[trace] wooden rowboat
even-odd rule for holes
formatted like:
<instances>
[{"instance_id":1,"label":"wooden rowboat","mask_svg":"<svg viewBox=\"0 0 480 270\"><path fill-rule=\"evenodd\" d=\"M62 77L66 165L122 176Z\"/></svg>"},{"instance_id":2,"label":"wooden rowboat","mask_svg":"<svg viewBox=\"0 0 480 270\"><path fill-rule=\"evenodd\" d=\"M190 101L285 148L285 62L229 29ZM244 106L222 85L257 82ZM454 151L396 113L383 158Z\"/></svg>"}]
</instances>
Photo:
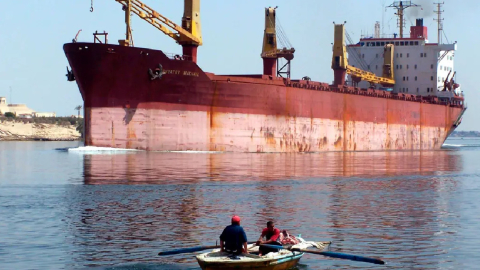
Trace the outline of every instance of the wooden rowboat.
<instances>
[{"instance_id":1,"label":"wooden rowboat","mask_svg":"<svg viewBox=\"0 0 480 270\"><path fill-rule=\"evenodd\" d=\"M304 254L304 252L296 251L292 251L285 249L280 250L277 252L270 253L264 256L259 256L254 253L258 253L258 246L250 245L249 250L250 254L243 254L236 256L231 255L227 253L221 252L217 249L210 252L197 255L196 258L202 270L236 270L251 269L274 270L286 270L295 267ZM322 243L318 242L317 247L322 247L321 250L326 246L326 243Z\"/></svg>"},{"instance_id":2,"label":"wooden rowboat","mask_svg":"<svg viewBox=\"0 0 480 270\"><path fill-rule=\"evenodd\" d=\"M244 254L236 256L232 256L224 252L215 252L205 253L195 256L202 270L228 270L251 269L274 270L284 270L289 269L297 265L298 262L304 254L303 252L293 252L285 250L286 252L271 257L254 255L255 254Z\"/></svg>"}]
</instances>

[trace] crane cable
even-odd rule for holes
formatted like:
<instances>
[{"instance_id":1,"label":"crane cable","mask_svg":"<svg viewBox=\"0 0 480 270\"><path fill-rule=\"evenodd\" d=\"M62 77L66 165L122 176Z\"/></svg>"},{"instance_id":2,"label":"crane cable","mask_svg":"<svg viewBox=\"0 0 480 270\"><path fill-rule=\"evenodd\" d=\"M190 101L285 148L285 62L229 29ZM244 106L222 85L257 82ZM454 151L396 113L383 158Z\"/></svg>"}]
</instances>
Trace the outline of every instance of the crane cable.
<instances>
[{"instance_id":1,"label":"crane cable","mask_svg":"<svg viewBox=\"0 0 480 270\"><path fill-rule=\"evenodd\" d=\"M286 47L291 48L293 47L288 38L288 37L285 32L282 25L281 25L280 21L277 16L276 19L276 25L280 26L278 28L278 29L283 37L284 42L286 43Z\"/></svg>"},{"instance_id":2,"label":"crane cable","mask_svg":"<svg viewBox=\"0 0 480 270\"><path fill-rule=\"evenodd\" d=\"M93 0L91 0L91 5L90 12L93 12L94 10L93 4Z\"/></svg>"},{"instance_id":3,"label":"crane cable","mask_svg":"<svg viewBox=\"0 0 480 270\"><path fill-rule=\"evenodd\" d=\"M366 62L361 56L359 51L358 51L354 48L347 47L347 52L353 52L351 51L355 52L351 54L359 64L361 67L361 69L370 71ZM347 40L349 44L347 45L352 45L354 44L352 39L347 30L345 33Z\"/></svg>"},{"instance_id":4,"label":"crane cable","mask_svg":"<svg viewBox=\"0 0 480 270\"><path fill-rule=\"evenodd\" d=\"M280 23L279 19L277 18L275 23L277 32L277 37L279 42L282 47L287 48L292 48L292 46ZM271 17L269 17L269 21L273 24Z\"/></svg>"},{"instance_id":5,"label":"crane cable","mask_svg":"<svg viewBox=\"0 0 480 270\"><path fill-rule=\"evenodd\" d=\"M284 29L280 22L280 21L277 16L277 21L279 28L279 30L282 36L285 43L286 47L290 48L294 48L293 47L288 38L287 34L286 34Z\"/></svg>"}]
</instances>

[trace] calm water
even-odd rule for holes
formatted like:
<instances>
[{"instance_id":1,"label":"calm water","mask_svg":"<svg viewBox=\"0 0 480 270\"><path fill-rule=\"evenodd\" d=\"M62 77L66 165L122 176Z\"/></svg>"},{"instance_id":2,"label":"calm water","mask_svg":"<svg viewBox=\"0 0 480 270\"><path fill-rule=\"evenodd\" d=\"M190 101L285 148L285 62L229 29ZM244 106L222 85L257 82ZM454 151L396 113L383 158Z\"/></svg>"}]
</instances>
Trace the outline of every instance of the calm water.
<instances>
[{"instance_id":1,"label":"calm water","mask_svg":"<svg viewBox=\"0 0 480 270\"><path fill-rule=\"evenodd\" d=\"M479 269L480 237L480 214L478 201L480 197L480 140L449 140L443 151L408 152L285 154L177 153L74 153L55 149L78 146L78 142L0 142L0 269L200 269L191 253L159 258L158 251L174 248L214 244L224 226L228 224L232 214L240 215L249 240L255 240L268 219L273 219L277 226L310 240L333 241L332 251L384 258L389 265L380 266L307 254L301 259L300 269Z\"/></svg>"}]
</instances>

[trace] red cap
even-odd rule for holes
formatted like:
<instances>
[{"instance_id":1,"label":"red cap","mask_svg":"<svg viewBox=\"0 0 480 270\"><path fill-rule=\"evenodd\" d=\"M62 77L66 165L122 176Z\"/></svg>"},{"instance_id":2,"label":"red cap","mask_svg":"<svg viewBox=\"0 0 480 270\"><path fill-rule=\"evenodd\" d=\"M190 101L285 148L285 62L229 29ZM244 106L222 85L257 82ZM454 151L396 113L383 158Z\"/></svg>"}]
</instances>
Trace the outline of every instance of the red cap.
<instances>
[{"instance_id":1,"label":"red cap","mask_svg":"<svg viewBox=\"0 0 480 270\"><path fill-rule=\"evenodd\" d=\"M232 217L232 222L236 223L240 223L240 217L235 215Z\"/></svg>"}]
</instances>

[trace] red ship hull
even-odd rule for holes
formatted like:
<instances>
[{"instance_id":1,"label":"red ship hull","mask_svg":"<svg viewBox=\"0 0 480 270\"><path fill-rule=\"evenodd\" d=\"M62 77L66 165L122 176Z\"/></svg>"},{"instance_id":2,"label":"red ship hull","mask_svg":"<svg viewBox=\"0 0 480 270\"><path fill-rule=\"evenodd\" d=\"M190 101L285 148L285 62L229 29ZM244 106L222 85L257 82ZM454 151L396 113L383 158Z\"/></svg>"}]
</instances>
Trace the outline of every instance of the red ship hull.
<instances>
[{"instance_id":1,"label":"red ship hull","mask_svg":"<svg viewBox=\"0 0 480 270\"><path fill-rule=\"evenodd\" d=\"M464 110L463 101L459 99L445 102L410 95L394 94L377 90L364 90L348 87L335 87L316 82L291 80L258 75L244 75L220 76L203 72L194 62L177 59L170 59L162 51L103 44L81 43L64 44L64 49L83 98L85 111L85 144L91 146L137 149L157 151L187 151L285 152L356 151L439 149L447 137L458 125ZM154 79L149 74L149 69L153 70L161 64L162 77Z\"/></svg>"}]
</instances>

